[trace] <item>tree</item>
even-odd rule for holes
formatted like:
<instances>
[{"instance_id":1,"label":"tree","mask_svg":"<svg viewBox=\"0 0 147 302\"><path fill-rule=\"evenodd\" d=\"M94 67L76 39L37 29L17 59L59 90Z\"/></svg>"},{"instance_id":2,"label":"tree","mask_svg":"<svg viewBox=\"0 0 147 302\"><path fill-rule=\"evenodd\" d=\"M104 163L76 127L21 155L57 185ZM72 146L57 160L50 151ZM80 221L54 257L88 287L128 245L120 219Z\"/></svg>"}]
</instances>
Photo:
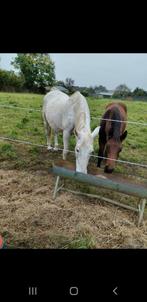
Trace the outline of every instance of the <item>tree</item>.
<instances>
[{"instance_id":1,"label":"tree","mask_svg":"<svg viewBox=\"0 0 147 302\"><path fill-rule=\"evenodd\" d=\"M37 90L44 93L45 91L45 87L48 86L53 86L55 79L55 66L53 62L48 54L43 54L35 53L31 54L31 53L26 54L22 53L17 55L15 58L11 63L15 68L19 70L20 75L24 78L24 86L31 91Z\"/></svg>"},{"instance_id":2,"label":"tree","mask_svg":"<svg viewBox=\"0 0 147 302\"><path fill-rule=\"evenodd\" d=\"M57 83L54 83L58 86L66 87L65 86L65 85L64 81L59 81L61 80L55 82Z\"/></svg>"},{"instance_id":3,"label":"tree","mask_svg":"<svg viewBox=\"0 0 147 302\"><path fill-rule=\"evenodd\" d=\"M95 86L95 90L96 94L98 92L107 92L108 91L106 87L101 85L97 86Z\"/></svg>"},{"instance_id":4,"label":"tree","mask_svg":"<svg viewBox=\"0 0 147 302\"><path fill-rule=\"evenodd\" d=\"M71 78L66 78L64 86L67 90L68 88L69 94L71 94L75 92L74 84L74 80Z\"/></svg>"},{"instance_id":5,"label":"tree","mask_svg":"<svg viewBox=\"0 0 147 302\"><path fill-rule=\"evenodd\" d=\"M98 86L91 87L93 86L91 86L87 88L85 86L84 91L85 96L94 96L101 92L107 92L107 90L105 86L100 85Z\"/></svg>"},{"instance_id":6,"label":"tree","mask_svg":"<svg viewBox=\"0 0 147 302\"><path fill-rule=\"evenodd\" d=\"M117 86L115 90L115 91L124 92L125 91L126 92L130 92L130 90L127 86L126 84L120 84L122 85Z\"/></svg>"},{"instance_id":7,"label":"tree","mask_svg":"<svg viewBox=\"0 0 147 302\"><path fill-rule=\"evenodd\" d=\"M117 86L114 92L113 97L119 97L117 98L121 97L119 98L124 97L122 98L126 97L131 96L131 91L127 86L126 84L122 84L118 86Z\"/></svg>"},{"instance_id":8,"label":"tree","mask_svg":"<svg viewBox=\"0 0 147 302\"><path fill-rule=\"evenodd\" d=\"M67 87L71 87L74 86L74 80L71 78L66 78L65 83L65 84Z\"/></svg>"},{"instance_id":9,"label":"tree","mask_svg":"<svg viewBox=\"0 0 147 302\"><path fill-rule=\"evenodd\" d=\"M14 71L9 71L1 69L0 70L0 91L9 91L13 92L14 91L22 91L23 87L24 84L23 79L22 77L15 74Z\"/></svg>"},{"instance_id":10,"label":"tree","mask_svg":"<svg viewBox=\"0 0 147 302\"><path fill-rule=\"evenodd\" d=\"M94 94L95 92L95 88L91 86L87 88L89 89L88 90L89 96Z\"/></svg>"},{"instance_id":11,"label":"tree","mask_svg":"<svg viewBox=\"0 0 147 302\"><path fill-rule=\"evenodd\" d=\"M146 91L142 89L137 87L133 92L134 93L132 93L134 97L136 97L147 96L147 91Z\"/></svg>"}]
</instances>

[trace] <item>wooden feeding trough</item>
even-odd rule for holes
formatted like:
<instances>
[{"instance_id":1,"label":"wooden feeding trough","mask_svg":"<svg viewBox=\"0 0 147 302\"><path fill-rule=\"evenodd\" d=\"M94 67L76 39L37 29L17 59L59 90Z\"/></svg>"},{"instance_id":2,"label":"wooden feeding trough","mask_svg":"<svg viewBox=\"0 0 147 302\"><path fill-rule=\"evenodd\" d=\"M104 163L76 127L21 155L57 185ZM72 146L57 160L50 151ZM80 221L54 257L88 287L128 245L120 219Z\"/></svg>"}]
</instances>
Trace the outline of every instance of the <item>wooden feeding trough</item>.
<instances>
[{"instance_id":1,"label":"wooden feeding trough","mask_svg":"<svg viewBox=\"0 0 147 302\"><path fill-rule=\"evenodd\" d=\"M69 162L60 160L60 161L54 163L50 171L52 173L57 176L53 196L54 200L56 198L57 192L61 191L67 191L76 194L84 195L95 198L98 198L114 205L137 212L138 214L138 226L141 224L143 217L147 196L147 186L142 184L134 184L131 180L131 183L115 175L108 175L102 172L97 168L89 168L88 174L80 173L75 171L75 165ZM60 187L59 182L60 178L66 178L74 180L79 182L86 183L89 185L99 187L116 191L127 195L131 195L139 198L139 202L138 207L133 207L119 202L102 196L91 194L70 190L65 188L63 183Z\"/></svg>"}]
</instances>

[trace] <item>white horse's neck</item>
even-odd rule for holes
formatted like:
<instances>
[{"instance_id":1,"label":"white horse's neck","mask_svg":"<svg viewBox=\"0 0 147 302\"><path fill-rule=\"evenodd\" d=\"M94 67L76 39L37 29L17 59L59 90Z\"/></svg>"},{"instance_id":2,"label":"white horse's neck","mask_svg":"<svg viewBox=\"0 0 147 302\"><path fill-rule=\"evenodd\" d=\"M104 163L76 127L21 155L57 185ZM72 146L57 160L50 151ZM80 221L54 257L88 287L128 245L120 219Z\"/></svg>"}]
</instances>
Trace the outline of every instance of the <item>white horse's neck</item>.
<instances>
[{"instance_id":1,"label":"white horse's neck","mask_svg":"<svg viewBox=\"0 0 147 302\"><path fill-rule=\"evenodd\" d=\"M90 114L88 105L85 98L81 94L81 93L77 91L72 95L70 99L70 103L73 109L75 118L75 128L79 128L79 130L81 129L87 131L85 130L90 131Z\"/></svg>"}]
</instances>

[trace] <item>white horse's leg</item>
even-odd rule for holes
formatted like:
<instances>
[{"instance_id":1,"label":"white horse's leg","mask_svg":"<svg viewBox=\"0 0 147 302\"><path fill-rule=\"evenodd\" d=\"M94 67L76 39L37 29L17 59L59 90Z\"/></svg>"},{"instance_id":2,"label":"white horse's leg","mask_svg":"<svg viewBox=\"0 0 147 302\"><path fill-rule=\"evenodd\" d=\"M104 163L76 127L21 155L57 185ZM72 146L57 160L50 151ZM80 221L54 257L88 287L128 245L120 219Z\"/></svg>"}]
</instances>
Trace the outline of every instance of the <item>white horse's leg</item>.
<instances>
[{"instance_id":1,"label":"white horse's leg","mask_svg":"<svg viewBox=\"0 0 147 302\"><path fill-rule=\"evenodd\" d=\"M52 148L51 143L51 139L52 133L51 128L48 123L44 115L43 114L43 119L44 123L45 131L47 142L47 150L51 150Z\"/></svg>"},{"instance_id":2,"label":"white horse's leg","mask_svg":"<svg viewBox=\"0 0 147 302\"><path fill-rule=\"evenodd\" d=\"M54 151L58 151L58 133L56 132L54 132Z\"/></svg>"},{"instance_id":3,"label":"white horse's leg","mask_svg":"<svg viewBox=\"0 0 147 302\"><path fill-rule=\"evenodd\" d=\"M51 150L54 148L51 146L51 142L52 132L51 128L48 124L47 133L47 150Z\"/></svg>"},{"instance_id":4,"label":"white horse's leg","mask_svg":"<svg viewBox=\"0 0 147 302\"><path fill-rule=\"evenodd\" d=\"M64 146L63 155L63 159L66 160L66 156L68 152L67 150L68 150L69 143L70 131L64 130L63 133L63 140Z\"/></svg>"}]
</instances>

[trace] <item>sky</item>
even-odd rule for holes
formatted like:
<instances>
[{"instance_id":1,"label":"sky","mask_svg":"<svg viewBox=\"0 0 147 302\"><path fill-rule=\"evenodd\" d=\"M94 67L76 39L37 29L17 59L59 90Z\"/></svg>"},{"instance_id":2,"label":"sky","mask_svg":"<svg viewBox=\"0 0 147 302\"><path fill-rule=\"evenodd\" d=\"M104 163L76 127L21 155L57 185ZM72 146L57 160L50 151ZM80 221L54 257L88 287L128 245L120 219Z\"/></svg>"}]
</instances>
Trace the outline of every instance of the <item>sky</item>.
<instances>
[{"instance_id":1,"label":"sky","mask_svg":"<svg viewBox=\"0 0 147 302\"><path fill-rule=\"evenodd\" d=\"M80 54L76 53L72 54L59 54L50 54L51 57L55 64L56 79L64 81L68 77L72 78L77 86L96 86L102 85L111 90L115 89L119 84L125 84L132 90L138 87L142 88L147 90L147 54L124 54L108 54L110 53L102 54L91 54ZM0 54L0 68L10 70L14 70L10 63L12 59L17 55L11 53L9 54Z\"/></svg>"}]
</instances>

